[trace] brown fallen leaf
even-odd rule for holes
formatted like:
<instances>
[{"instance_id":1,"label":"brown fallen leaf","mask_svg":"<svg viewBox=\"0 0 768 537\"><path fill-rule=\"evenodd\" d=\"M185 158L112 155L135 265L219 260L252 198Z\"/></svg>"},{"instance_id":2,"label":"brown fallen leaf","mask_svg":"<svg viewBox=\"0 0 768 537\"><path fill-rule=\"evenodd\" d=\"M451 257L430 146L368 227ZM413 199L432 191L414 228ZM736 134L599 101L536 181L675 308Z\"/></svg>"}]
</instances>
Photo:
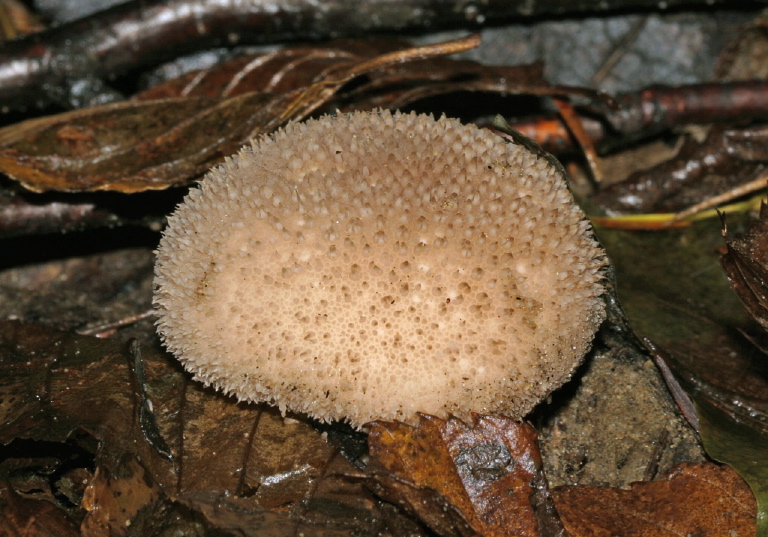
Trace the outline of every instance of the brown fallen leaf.
<instances>
[{"instance_id":1,"label":"brown fallen leaf","mask_svg":"<svg viewBox=\"0 0 768 537\"><path fill-rule=\"evenodd\" d=\"M284 95L248 94L229 99L181 98L142 102L124 102L89 108L31 120L0 129L0 169L30 190L41 192L50 190L71 191L114 190L127 193L172 186L204 172L211 164L241 145L251 131L269 120L286 99Z\"/></svg>"},{"instance_id":2,"label":"brown fallen leaf","mask_svg":"<svg viewBox=\"0 0 768 537\"><path fill-rule=\"evenodd\" d=\"M0 129L0 170L29 189L38 192L50 190L71 191L114 190L125 193L164 188L189 182L258 134L270 132L289 121L303 119L327 101L346 83L364 74L395 64L468 50L480 44L478 35L463 39L402 50L371 57L356 57L344 63L327 67L317 81L308 86L277 93L248 92L230 97L211 98L181 97L149 101L131 101L84 109L31 120Z\"/></svg>"},{"instance_id":3,"label":"brown fallen leaf","mask_svg":"<svg viewBox=\"0 0 768 537\"><path fill-rule=\"evenodd\" d=\"M5 482L0 481L0 531L0 535L11 537L20 536L41 537L54 535L58 537L76 537L80 535L77 524L66 516L66 514L51 503L23 498L18 494Z\"/></svg>"},{"instance_id":4,"label":"brown fallen leaf","mask_svg":"<svg viewBox=\"0 0 768 537\"><path fill-rule=\"evenodd\" d=\"M518 536L565 535L552 505L542 468L535 430L529 425L502 417L476 415L474 424L468 425L456 418L445 420L423 415L418 426L378 421L372 423L369 438L373 478L370 484L376 492L390 501L404 505L440 535Z\"/></svg>"},{"instance_id":5,"label":"brown fallen leaf","mask_svg":"<svg viewBox=\"0 0 768 537\"><path fill-rule=\"evenodd\" d=\"M477 46L477 36L423 47L392 50L400 41L339 41L319 48L297 47L253 57L237 58L206 70L188 74L138 95L132 100L31 120L0 129L0 170L31 190L85 191L112 190L126 193L165 188L190 182L255 136L273 131L290 120L300 120L315 112L366 110L377 107L399 109L422 99L457 92L475 92L556 96L579 95L589 99L610 102L608 97L590 89L549 85L544 79L542 65L486 66L476 62L438 57ZM356 79L358 83L349 87L346 83Z\"/></svg>"},{"instance_id":6,"label":"brown fallen leaf","mask_svg":"<svg viewBox=\"0 0 768 537\"><path fill-rule=\"evenodd\" d=\"M658 481L633 483L628 490L603 487L581 486L566 486L553 489L552 495L564 525L571 537L671 537L675 536L720 537L749 537L755 535L755 500L748 486L730 467L707 463L684 463L673 469Z\"/></svg>"},{"instance_id":7,"label":"brown fallen leaf","mask_svg":"<svg viewBox=\"0 0 768 537\"><path fill-rule=\"evenodd\" d=\"M161 496L162 492L158 484L137 458L121 458L113 469L100 465L86 489L80 506L88 513L81 526L81 536L86 537L97 537L107 535L124 535L128 526L133 525L133 521L140 511L155 504Z\"/></svg>"},{"instance_id":8,"label":"brown fallen leaf","mask_svg":"<svg viewBox=\"0 0 768 537\"><path fill-rule=\"evenodd\" d=\"M200 512L210 526L225 535L235 535L245 537L279 537L292 536L315 537L346 537L359 534L376 535L375 530L378 520L359 520L346 527L341 524L325 526L292 518L290 513L273 510L255 510L249 501L228 495L209 492L197 492L183 495L177 499L180 504ZM357 513L349 509L346 513L335 513L351 522ZM409 535L419 535L418 531ZM364 526L366 522L370 523L369 527Z\"/></svg>"},{"instance_id":9,"label":"brown fallen leaf","mask_svg":"<svg viewBox=\"0 0 768 537\"><path fill-rule=\"evenodd\" d=\"M141 100L178 97L230 97L249 92L279 93L310 85L329 75L332 71L350 63L407 47L407 42L394 39L340 39L322 45L288 47L262 54L240 56L202 70L193 71L137 94L134 98ZM593 98L598 94L578 88L553 86L546 82L542 63L508 66L491 66L468 60L459 60L443 57L430 58L391 65L370 73L351 89L340 91L322 110L326 112L360 110L382 107L394 109L406 106L417 100L453 92L470 91L556 95L582 93Z\"/></svg>"}]
</instances>

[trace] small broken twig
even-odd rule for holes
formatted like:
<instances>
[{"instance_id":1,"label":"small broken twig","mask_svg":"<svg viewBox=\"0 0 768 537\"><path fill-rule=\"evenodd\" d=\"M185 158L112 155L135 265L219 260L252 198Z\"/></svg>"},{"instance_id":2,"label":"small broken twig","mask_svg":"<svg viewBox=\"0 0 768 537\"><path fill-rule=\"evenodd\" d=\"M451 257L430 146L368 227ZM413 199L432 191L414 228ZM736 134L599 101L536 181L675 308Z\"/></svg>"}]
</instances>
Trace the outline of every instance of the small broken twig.
<instances>
[{"instance_id":1,"label":"small broken twig","mask_svg":"<svg viewBox=\"0 0 768 537\"><path fill-rule=\"evenodd\" d=\"M761 174L760 176L744 184L732 188L727 191L709 198L675 214L673 222L681 221L701 212L732 201L743 196L765 189L768 185L768 174Z\"/></svg>"},{"instance_id":2,"label":"small broken twig","mask_svg":"<svg viewBox=\"0 0 768 537\"><path fill-rule=\"evenodd\" d=\"M87 328L76 330L77 334L101 338L105 338L111 336L119 329L153 317L156 314L152 308L143 312L120 319L116 321L101 324Z\"/></svg>"}]
</instances>

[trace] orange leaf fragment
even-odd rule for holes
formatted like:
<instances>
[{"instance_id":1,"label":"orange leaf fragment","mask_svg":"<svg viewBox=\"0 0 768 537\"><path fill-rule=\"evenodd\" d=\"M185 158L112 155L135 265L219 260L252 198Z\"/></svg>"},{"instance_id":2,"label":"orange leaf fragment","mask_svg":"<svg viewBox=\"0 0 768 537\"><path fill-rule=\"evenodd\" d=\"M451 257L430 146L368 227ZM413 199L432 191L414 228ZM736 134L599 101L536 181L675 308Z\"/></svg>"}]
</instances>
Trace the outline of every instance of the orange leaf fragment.
<instances>
[{"instance_id":1,"label":"orange leaf fragment","mask_svg":"<svg viewBox=\"0 0 768 537\"><path fill-rule=\"evenodd\" d=\"M638 482L631 485L629 490L604 487L582 486L566 486L553 489L552 494L564 525L571 537L606 537L620 535L624 537L668 537L686 535L701 537L750 537L756 534L756 506L754 498L747 484L729 466L720 466L713 463L684 463L670 470L662 480L648 482Z\"/></svg>"},{"instance_id":2,"label":"orange leaf fragment","mask_svg":"<svg viewBox=\"0 0 768 537\"><path fill-rule=\"evenodd\" d=\"M502 417L475 415L474 423L469 425L456 418L445 420L430 416L422 416L419 426L414 427L399 423L373 422L369 438L370 452L373 460L375 488L377 493L412 510L427 524L441 535L525 536L556 535L563 532L547 491L535 430L530 425Z\"/></svg>"}]
</instances>

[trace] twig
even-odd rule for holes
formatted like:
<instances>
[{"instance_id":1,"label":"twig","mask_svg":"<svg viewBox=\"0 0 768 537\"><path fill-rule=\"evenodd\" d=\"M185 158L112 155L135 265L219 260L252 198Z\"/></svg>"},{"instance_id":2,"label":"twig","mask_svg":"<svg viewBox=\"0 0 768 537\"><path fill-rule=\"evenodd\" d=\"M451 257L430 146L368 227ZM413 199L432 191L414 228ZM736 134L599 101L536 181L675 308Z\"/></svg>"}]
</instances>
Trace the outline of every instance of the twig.
<instances>
[{"instance_id":1,"label":"twig","mask_svg":"<svg viewBox=\"0 0 768 537\"><path fill-rule=\"evenodd\" d=\"M564 123L581 148L592 175L595 184L599 185L603 180L603 174L601 164L593 142L586 130L579 116L571 103L566 99L554 97L552 100L558 111Z\"/></svg>"},{"instance_id":2,"label":"twig","mask_svg":"<svg viewBox=\"0 0 768 537\"><path fill-rule=\"evenodd\" d=\"M654 479L658 472L661 459L666 448L669 442L670 436L669 430L665 428L660 433L655 443L654 448L649 458L643 477L643 481L650 481Z\"/></svg>"},{"instance_id":3,"label":"twig","mask_svg":"<svg viewBox=\"0 0 768 537\"><path fill-rule=\"evenodd\" d=\"M679 86L652 86L637 92L621 94L616 99L620 106L620 110L604 110L604 117L613 128L625 136L643 135L671 127L692 123L702 124L743 119L752 120L768 118L768 82L761 80L719 83L708 83Z\"/></svg>"},{"instance_id":4,"label":"twig","mask_svg":"<svg viewBox=\"0 0 768 537\"><path fill-rule=\"evenodd\" d=\"M154 310L151 309L146 311L120 319L116 321L105 323L88 328L76 330L76 333L81 335L92 336L99 338L103 338L108 337L115 333L116 330L136 323L154 316L155 314Z\"/></svg>"},{"instance_id":5,"label":"twig","mask_svg":"<svg viewBox=\"0 0 768 537\"><path fill-rule=\"evenodd\" d=\"M630 45L635 42L647 23L648 17L644 16L634 22L627 33L614 48L610 55L606 58L601 66L592 78L592 82L597 86L601 83L614 66L621 60L627 52Z\"/></svg>"},{"instance_id":6,"label":"twig","mask_svg":"<svg viewBox=\"0 0 768 537\"><path fill-rule=\"evenodd\" d=\"M702 211L713 208L748 194L756 192L768 186L768 174L761 174L760 176L746 183L739 185L720 194L711 197L686 209L675 214L671 222L674 223L688 218Z\"/></svg>"},{"instance_id":7,"label":"twig","mask_svg":"<svg viewBox=\"0 0 768 537\"><path fill-rule=\"evenodd\" d=\"M587 106L577 108L584 127L599 150L610 150L655 135L665 130L687 124L701 124L750 121L768 119L768 81L741 81L724 83L709 83L680 86L653 86L635 92L619 94L613 101L595 101ZM513 128L536 140L547 150L564 152L575 149L568 129L552 122L552 116L542 116L510 123ZM541 131L546 138L539 137L536 131Z\"/></svg>"}]
</instances>

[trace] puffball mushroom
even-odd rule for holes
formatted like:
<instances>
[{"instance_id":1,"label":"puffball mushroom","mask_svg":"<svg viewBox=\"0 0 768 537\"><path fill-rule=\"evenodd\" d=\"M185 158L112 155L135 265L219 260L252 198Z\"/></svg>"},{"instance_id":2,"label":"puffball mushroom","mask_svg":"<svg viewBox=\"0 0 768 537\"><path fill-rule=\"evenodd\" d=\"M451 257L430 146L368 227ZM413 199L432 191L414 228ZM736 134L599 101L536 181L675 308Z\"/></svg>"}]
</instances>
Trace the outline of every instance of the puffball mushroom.
<instances>
[{"instance_id":1,"label":"puffball mushroom","mask_svg":"<svg viewBox=\"0 0 768 537\"><path fill-rule=\"evenodd\" d=\"M197 379L246 401L264 401L326 421L346 419L355 428L376 418L416 423L418 413L466 418L472 413L499 413L519 419L568 378L584 356L604 315L601 278L606 259L559 171L546 160L485 130L443 117L373 111L292 123L272 135L258 138L209 173L170 217L157 253L155 298L159 333L167 347Z\"/></svg>"}]
</instances>

